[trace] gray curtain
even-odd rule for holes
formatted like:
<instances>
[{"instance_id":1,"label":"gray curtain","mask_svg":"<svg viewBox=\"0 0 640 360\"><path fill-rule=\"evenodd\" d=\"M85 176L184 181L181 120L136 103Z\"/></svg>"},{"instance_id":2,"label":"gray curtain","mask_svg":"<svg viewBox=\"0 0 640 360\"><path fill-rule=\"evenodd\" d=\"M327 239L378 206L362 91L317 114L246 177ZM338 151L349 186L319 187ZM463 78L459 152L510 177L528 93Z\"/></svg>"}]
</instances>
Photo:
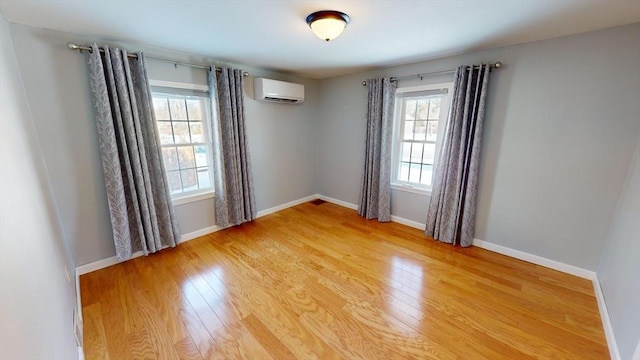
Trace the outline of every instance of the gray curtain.
<instances>
[{"instance_id":1,"label":"gray curtain","mask_svg":"<svg viewBox=\"0 0 640 360\"><path fill-rule=\"evenodd\" d=\"M443 242L460 245L464 247L472 245L474 233L478 175L486 97L490 69L490 65L481 65L479 69L473 66L459 66L455 73L452 103L436 168L426 224L425 234Z\"/></svg>"},{"instance_id":2,"label":"gray curtain","mask_svg":"<svg viewBox=\"0 0 640 360\"><path fill-rule=\"evenodd\" d=\"M213 136L214 141L215 205L216 224L222 227L241 224L256 218L256 209L249 152L244 114L243 91L243 70L223 68L217 74L215 70L209 70L209 84L212 107L218 113L214 117Z\"/></svg>"},{"instance_id":3,"label":"gray curtain","mask_svg":"<svg viewBox=\"0 0 640 360\"><path fill-rule=\"evenodd\" d=\"M368 219L377 219L381 222L387 222L391 220L390 182L392 137L396 84L388 78L367 79L368 94L366 142L364 171L361 186L361 191L359 199L358 214Z\"/></svg>"},{"instance_id":4,"label":"gray curtain","mask_svg":"<svg viewBox=\"0 0 640 360\"><path fill-rule=\"evenodd\" d=\"M166 246L175 246L179 240L180 235L173 211L166 175L164 171L150 92L142 53L138 53L136 58L130 58L124 50L112 49L105 45L103 54L94 43L88 58L90 87L95 111L98 137L117 258L121 260L130 258L135 251L143 251L145 255L155 252Z\"/></svg>"}]
</instances>

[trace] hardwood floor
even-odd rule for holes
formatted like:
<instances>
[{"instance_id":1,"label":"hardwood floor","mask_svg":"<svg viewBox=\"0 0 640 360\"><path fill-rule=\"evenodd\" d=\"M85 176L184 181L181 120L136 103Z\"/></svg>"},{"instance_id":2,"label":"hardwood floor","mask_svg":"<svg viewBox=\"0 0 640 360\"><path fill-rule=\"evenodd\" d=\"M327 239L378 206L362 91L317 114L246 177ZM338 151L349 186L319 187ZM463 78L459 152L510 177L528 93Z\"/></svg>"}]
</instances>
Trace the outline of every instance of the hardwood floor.
<instances>
[{"instance_id":1,"label":"hardwood floor","mask_svg":"<svg viewBox=\"0 0 640 360\"><path fill-rule=\"evenodd\" d=\"M607 359L608 352L591 282L477 248L457 248L425 238L421 231L397 224L363 220L354 211L328 203L306 203L259 219L252 223L214 233L147 257L138 258L82 276L80 280L84 320L84 349L87 359L381 359Z\"/></svg>"}]
</instances>

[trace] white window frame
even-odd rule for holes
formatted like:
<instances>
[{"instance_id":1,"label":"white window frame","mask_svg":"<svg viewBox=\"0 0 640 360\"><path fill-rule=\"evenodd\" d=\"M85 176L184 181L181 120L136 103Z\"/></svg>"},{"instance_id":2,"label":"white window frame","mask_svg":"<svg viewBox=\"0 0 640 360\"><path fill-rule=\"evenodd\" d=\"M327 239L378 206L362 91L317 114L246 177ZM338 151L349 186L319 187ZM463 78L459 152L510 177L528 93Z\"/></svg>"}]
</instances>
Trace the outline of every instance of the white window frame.
<instances>
[{"instance_id":1,"label":"white window frame","mask_svg":"<svg viewBox=\"0 0 640 360\"><path fill-rule=\"evenodd\" d=\"M210 176L211 188L201 189L175 194L171 194L172 202L173 205L181 205L202 200L214 198L215 195L213 157L213 142L211 138L211 128L214 122L211 106L207 101L204 101L205 106L204 110L206 119L202 121L205 134L205 141L208 145L210 152L208 159L208 165ZM184 96L171 91L177 89L200 91L205 93L209 91L209 87L205 85L177 82L157 80L149 79L149 86L162 88L162 90L152 90L152 99L155 94L174 96ZM163 145L159 144L162 150Z\"/></svg>"},{"instance_id":2,"label":"white window frame","mask_svg":"<svg viewBox=\"0 0 640 360\"><path fill-rule=\"evenodd\" d=\"M433 174L437 166L437 162L439 158L444 134L450 110L451 97L453 92L453 82L443 83L397 88L396 92L392 148L392 163L391 188L395 190L430 196L431 194L432 186L397 180L399 171L402 153L401 149L403 133L402 98L397 96L413 92L420 92L438 90L446 90L447 96L443 97L440 107L440 116L438 120L438 130L434 157Z\"/></svg>"}]
</instances>

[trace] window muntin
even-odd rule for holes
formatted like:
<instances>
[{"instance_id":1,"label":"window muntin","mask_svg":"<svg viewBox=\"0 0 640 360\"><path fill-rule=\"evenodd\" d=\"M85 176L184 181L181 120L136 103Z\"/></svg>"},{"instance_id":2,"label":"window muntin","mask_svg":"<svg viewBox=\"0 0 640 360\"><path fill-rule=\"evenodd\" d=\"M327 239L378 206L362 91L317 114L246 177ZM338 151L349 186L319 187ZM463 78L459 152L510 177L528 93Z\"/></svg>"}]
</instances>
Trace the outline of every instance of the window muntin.
<instances>
[{"instance_id":1,"label":"window muntin","mask_svg":"<svg viewBox=\"0 0 640 360\"><path fill-rule=\"evenodd\" d=\"M392 184L401 187L407 187L427 191L431 190L434 169L439 151L440 140L443 134L449 108L449 95L451 91L451 84L437 84L437 85L398 89L396 97L396 110L394 128L394 144Z\"/></svg>"},{"instance_id":2,"label":"window muntin","mask_svg":"<svg viewBox=\"0 0 640 360\"><path fill-rule=\"evenodd\" d=\"M210 112L206 96L175 94L168 89L160 92L155 90L152 95L163 158L171 195L176 198L213 191L212 174L212 149L209 130L211 125Z\"/></svg>"}]
</instances>

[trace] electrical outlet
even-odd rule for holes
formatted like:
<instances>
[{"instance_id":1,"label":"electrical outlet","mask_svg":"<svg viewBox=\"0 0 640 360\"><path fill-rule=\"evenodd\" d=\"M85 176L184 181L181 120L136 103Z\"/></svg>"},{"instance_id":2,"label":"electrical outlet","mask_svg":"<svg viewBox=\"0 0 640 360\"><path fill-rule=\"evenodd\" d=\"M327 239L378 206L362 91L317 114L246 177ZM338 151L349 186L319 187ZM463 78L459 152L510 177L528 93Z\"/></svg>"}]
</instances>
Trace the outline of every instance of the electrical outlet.
<instances>
[{"instance_id":1,"label":"electrical outlet","mask_svg":"<svg viewBox=\"0 0 640 360\"><path fill-rule=\"evenodd\" d=\"M67 279L70 284L72 283L72 281L70 273L67 266L64 267Z\"/></svg>"}]
</instances>

